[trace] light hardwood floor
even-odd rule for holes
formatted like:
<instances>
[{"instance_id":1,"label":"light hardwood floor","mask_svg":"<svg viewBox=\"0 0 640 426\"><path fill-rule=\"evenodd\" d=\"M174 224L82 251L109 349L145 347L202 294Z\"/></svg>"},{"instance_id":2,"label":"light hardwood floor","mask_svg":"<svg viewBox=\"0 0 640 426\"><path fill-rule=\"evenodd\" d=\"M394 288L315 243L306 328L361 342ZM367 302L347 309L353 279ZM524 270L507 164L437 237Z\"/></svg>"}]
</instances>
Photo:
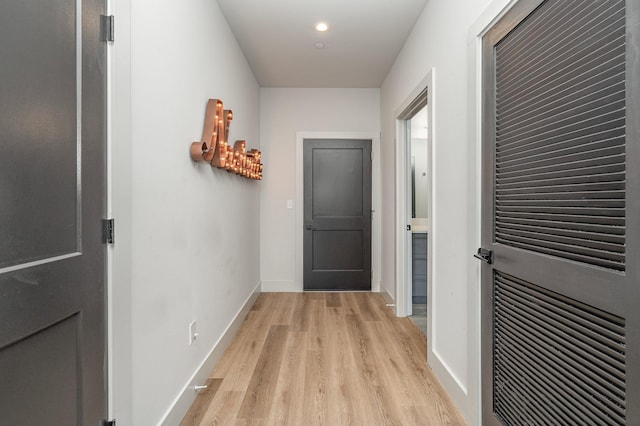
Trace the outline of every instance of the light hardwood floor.
<instances>
[{"instance_id":1,"label":"light hardwood floor","mask_svg":"<svg viewBox=\"0 0 640 426\"><path fill-rule=\"evenodd\" d=\"M263 293L259 297L234 340L210 376L208 390L200 394L182 422L182 426L203 425L368 425L467 425L426 364L426 338L408 318L396 318L378 293Z\"/></svg>"}]
</instances>

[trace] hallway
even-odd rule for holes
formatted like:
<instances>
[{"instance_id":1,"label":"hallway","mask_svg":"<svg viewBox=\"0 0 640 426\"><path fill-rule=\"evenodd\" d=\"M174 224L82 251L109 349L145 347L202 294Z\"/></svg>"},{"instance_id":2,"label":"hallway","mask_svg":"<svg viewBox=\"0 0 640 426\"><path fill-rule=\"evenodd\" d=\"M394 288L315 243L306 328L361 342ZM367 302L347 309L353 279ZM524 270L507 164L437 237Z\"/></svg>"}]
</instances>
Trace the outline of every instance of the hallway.
<instances>
[{"instance_id":1,"label":"hallway","mask_svg":"<svg viewBox=\"0 0 640 426\"><path fill-rule=\"evenodd\" d=\"M425 337L409 318L396 318L378 293L262 293L252 308L239 332L208 380L209 389L200 394L182 422L182 426L243 424L262 425L462 425L466 424L427 366Z\"/></svg>"}]
</instances>

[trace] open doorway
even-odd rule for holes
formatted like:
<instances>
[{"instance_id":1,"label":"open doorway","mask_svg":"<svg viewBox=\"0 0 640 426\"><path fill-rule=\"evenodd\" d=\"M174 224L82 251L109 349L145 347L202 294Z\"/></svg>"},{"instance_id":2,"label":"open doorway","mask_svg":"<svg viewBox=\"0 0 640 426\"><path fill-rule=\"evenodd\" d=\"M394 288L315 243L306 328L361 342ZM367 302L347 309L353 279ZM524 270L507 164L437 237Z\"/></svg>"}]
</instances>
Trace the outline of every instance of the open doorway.
<instances>
[{"instance_id":1,"label":"open doorway","mask_svg":"<svg viewBox=\"0 0 640 426\"><path fill-rule=\"evenodd\" d=\"M433 214L432 178L433 170L432 156L433 136L433 82L433 71L431 71L397 112L396 131L396 262L397 268L396 285L396 315L411 317L421 330L428 336L431 313L431 295L432 258Z\"/></svg>"},{"instance_id":2,"label":"open doorway","mask_svg":"<svg viewBox=\"0 0 640 426\"><path fill-rule=\"evenodd\" d=\"M429 232L428 209L430 194L429 181L430 175L428 145L428 109L426 105L407 121L409 135L406 141L411 170L407 187L410 191L411 198L410 245L409 243L410 253L407 257L411 266L411 280L406 284L409 293L410 317L426 336L427 332L427 298L428 266L427 262L428 254L428 236Z\"/></svg>"}]
</instances>

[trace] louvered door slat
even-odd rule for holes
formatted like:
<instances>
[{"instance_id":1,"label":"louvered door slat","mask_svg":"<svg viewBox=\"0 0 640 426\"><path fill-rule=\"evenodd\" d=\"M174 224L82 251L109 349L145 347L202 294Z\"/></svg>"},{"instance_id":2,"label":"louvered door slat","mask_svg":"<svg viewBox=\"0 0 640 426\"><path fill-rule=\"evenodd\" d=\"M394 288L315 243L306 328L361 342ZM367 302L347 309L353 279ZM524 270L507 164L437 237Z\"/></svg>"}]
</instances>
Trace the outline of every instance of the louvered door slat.
<instances>
[{"instance_id":1,"label":"louvered door slat","mask_svg":"<svg viewBox=\"0 0 640 426\"><path fill-rule=\"evenodd\" d=\"M558 250L565 250L569 253L581 254L588 256L601 256L602 258L619 262L623 259L623 257L617 244L613 243L606 243L567 237L558 236L557 233L553 234L546 234L539 232L531 232L509 229L505 229L497 234L497 239L510 239L517 242L540 246L543 248L550 248Z\"/></svg>"},{"instance_id":2,"label":"louvered door slat","mask_svg":"<svg viewBox=\"0 0 640 426\"><path fill-rule=\"evenodd\" d=\"M597 424L618 425L624 422L624 410L613 403L595 398L588 392L593 390L586 391L575 383L576 376L566 376L567 371L558 369L554 366L550 367L547 363L539 361L535 358L540 354L537 348L533 351L518 344L519 335L511 335L509 329L505 328L502 335L504 339L500 342L505 348L500 355L507 357L517 356L527 363L529 373L528 380L537 382L540 387L547 385L545 391L557 395L557 402L563 404L571 404L569 408L572 416L580 419L588 424ZM579 406L589 407L589 410L580 410ZM526 398L526 394L522 393L521 398Z\"/></svg>"},{"instance_id":3,"label":"louvered door slat","mask_svg":"<svg viewBox=\"0 0 640 426\"><path fill-rule=\"evenodd\" d=\"M582 229L571 229L556 227L544 227L537 224L533 225L519 224L505 224L502 229L511 230L515 232L519 231L533 233L540 233L550 235L556 235L585 240L590 240L605 241L614 244L612 248L619 249L619 244L624 241L624 236L618 235L612 232L606 233L587 232Z\"/></svg>"},{"instance_id":4,"label":"louvered door slat","mask_svg":"<svg viewBox=\"0 0 640 426\"><path fill-rule=\"evenodd\" d=\"M604 88L606 95L596 100L590 100L586 97L580 98L574 101L572 105L567 104L562 108L535 116L530 114L526 119L520 120L509 125L505 124L497 128L497 132L506 142L512 137L522 135L527 136L531 134L543 134L548 130L554 130L560 128L565 124L571 124L577 122L584 122L588 125L594 118L599 116L604 117L612 110L624 109L625 102L624 95L624 84L622 83L616 86L611 86Z\"/></svg>"},{"instance_id":5,"label":"louvered door slat","mask_svg":"<svg viewBox=\"0 0 640 426\"><path fill-rule=\"evenodd\" d=\"M500 41L504 54L501 60L505 62L509 61L509 58L520 59L523 52L526 52L533 47L538 39L531 37L532 33L541 38L548 34L548 26L560 24L563 14L572 14L577 12L580 8L578 4L571 2L561 2L551 7L541 7L533 13L525 20L519 23L519 31L513 32L506 38Z\"/></svg>"},{"instance_id":6,"label":"louvered door slat","mask_svg":"<svg viewBox=\"0 0 640 426\"><path fill-rule=\"evenodd\" d=\"M574 80L565 80L561 89L552 87L556 90L539 93L538 96L529 96L523 100L512 99L515 102L520 101L517 109L513 108L509 113L506 109L506 105L502 105L503 109L500 116L502 126L509 126L518 122L518 116L522 113L531 114L533 118L542 113L562 109L565 105L569 107L577 105L578 99L583 98L587 101L601 96L613 87L624 83L624 68L619 62L619 57L624 57L624 52L617 51L608 53L597 59L597 64L589 63L590 67L585 66L584 74L578 74ZM586 75L588 77L587 81L583 80ZM573 69L574 73L578 70Z\"/></svg>"},{"instance_id":7,"label":"louvered door slat","mask_svg":"<svg viewBox=\"0 0 640 426\"><path fill-rule=\"evenodd\" d=\"M495 237L497 242L624 271L625 237L618 232L611 236L592 234L588 238L565 231L555 232L553 228L514 227L522 216L513 213L536 213L551 216L562 215L562 222L574 215L600 217L596 224L603 224L603 218L611 218L610 226L619 226L619 218L624 217L626 186L624 170L625 152L625 112L624 9L619 2L605 1L582 8L579 2L546 2L538 14L495 47L496 60ZM593 169L608 169L605 181L594 180ZM574 178L548 186L548 180L554 176ZM561 26L554 26L553 22L564 22Z\"/></svg>"},{"instance_id":8,"label":"louvered door slat","mask_svg":"<svg viewBox=\"0 0 640 426\"><path fill-rule=\"evenodd\" d=\"M624 119L624 109L620 107L620 104L612 103L611 109L605 108L601 108L593 111L593 114L586 117L581 117L580 121L572 120L561 120L549 126L544 126L538 129L533 129L520 134L503 136L500 140L506 148L511 144L517 144L531 142L541 138L548 139L550 143L556 140L567 140L575 138L575 133L586 128L613 129L621 126L621 119ZM502 146L501 144L497 149L498 154ZM498 130L497 137L502 136Z\"/></svg>"},{"instance_id":9,"label":"louvered door slat","mask_svg":"<svg viewBox=\"0 0 640 426\"><path fill-rule=\"evenodd\" d=\"M523 319L525 326L531 329L534 334L536 330L541 330L541 336L547 336L547 332L555 337L545 338L547 342L555 341L556 351L559 347L568 348L578 347L584 353L598 360L606 365L612 365L624 363L624 349L618 342L621 337L615 333L602 333L602 327L596 329L583 325L589 322L574 318L568 318L558 314L555 310L541 304L538 300L532 301L525 296L512 289L510 293L497 296L500 301L507 304L505 310L518 305L517 311L511 311ZM612 369L608 371L621 379L624 377L624 371L620 372Z\"/></svg>"},{"instance_id":10,"label":"louvered door slat","mask_svg":"<svg viewBox=\"0 0 640 426\"><path fill-rule=\"evenodd\" d=\"M516 218L508 218L503 220L504 226L521 227L528 229L538 229L555 228L561 232L565 230L583 232L587 233L592 232L608 236L608 238L615 238L620 235L624 236L624 228L620 226L608 225L602 225L591 223L582 223L576 220L569 222L546 220L542 218L529 217ZM584 219L584 221L592 221L591 218Z\"/></svg>"},{"instance_id":11,"label":"louvered door slat","mask_svg":"<svg viewBox=\"0 0 640 426\"><path fill-rule=\"evenodd\" d=\"M494 347L496 386L500 388L496 394L499 399L505 390L500 386L503 381L518 391L518 399L539 401L539 393L561 405L570 408L572 417L588 423L618 425L625 424L625 374L626 350L623 320L605 312L553 293L514 277L496 271L494 281ZM522 369L524 377L514 377L512 372L514 368Z\"/></svg>"},{"instance_id":12,"label":"louvered door slat","mask_svg":"<svg viewBox=\"0 0 640 426\"><path fill-rule=\"evenodd\" d=\"M599 152L603 149L620 143L620 139L625 139L620 135L610 138L597 139L592 135L589 139L585 138L574 139L562 142L547 144L546 150L542 147L527 147L530 148L519 152L512 152L507 154L497 153L503 166L515 164L526 164L529 162L541 160L551 160L560 156L564 156L579 153L583 154L584 157L588 157L588 153Z\"/></svg>"},{"instance_id":13,"label":"louvered door slat","mask_svg":"<svg viewBox=\"0 0 640 426\"><path fill-rule=\"evenodd\" d=\"M620 57L624 57L624 51L618 45L624 41L624 34L619 32L611 32L606 35L605 44L594 50L573 55L554 69L546 68L538 71L536 81L523 79L522 81L511 82L512 86L505 86L496 92L500 98L496 100L502 111L497 111L500 118L508 118L513 114L517 114L517 110L537 105L544 99L556 100L560 97L571 95L571 90L579 91L586 87L595 85L602 81L606 85L614 84L620 76ZM528 96L524 98L516 96L526 90Z\"/></svg>"},{"instance_id":14,"label":"louvered door slat","mask_svg":"<svg viewBox=\"0 0 640 426\"><path fill-rule=\"evenodd\" d=\"M504 69L511 65L517 67L522 67L529 64L532 60L538 60L542 57L546 57L548 52L558 53L553 49L560 49L564 46L575 48L577 44L586 40L575 37L575 33L586 26L612 18L614 14L606 13L612 5L601 3L591 8L584 8L577 2L567 2L550 3L541 13L536 13L534 18L523 23L521 27L517 33L503 40L500 45L505 54L496 60L496 66ZM549 27L557 27L556 31L549 31ZM572 20L565 20L568 15L572 16ZM515 72L511 75L518 76Z\"/></svg>"},{"instance_id":15,"label":"louvered door slat","mask_svg":"<svg viewBox=\"0 0 640 426\"><path fill-rule=\"evenodd\" d=\"M549 180L556 180L583 179L593 182L599 176L605 176L616 173L616 179L602 179L607 181L624 180L625 163L611 163L610 159L607 159L607 164L601 165L595 165L584 167L577 167L572 163L572 169L563 172L562 170L542 171L537 171L517 174L512 172L509 177L503 177L500 183L501 187L514 184L517 185L521 184L525 186L539 185L543 185Z\"/></svg>"},{"instance_id":16,"label":"louvered door slat","mask_svg":"<svg viewBox=\"0 0 640 426\"><path fill-rule=\"evenodd\" d=\"M521 188L525 190L540 187L551 187L567 185L575 185L604 182L619 182L625 178L624 173L591 173L590 174L576 173L570 176L551 177L547 176L530 181L526 180L505 180L499 185L500 190L507 190Z\"/></svg>"},{"instance_id":17,"label":"louvered door slat","mask_svg":"<svg viewBox=\"0 0 640 426\"><path fill-rule=\"evenodd\" d=\"M543 234L528 237L515 234L517 233L498 232L496 235L496 242L505 243L509 242L513 246L552 255L558 255L564 252L564 257L569 259L583 262L588 261L593 264L599 266L607 265L611 267L619 267L624 259L624 254L619 252L614 252L602 247L591 247L587 245L580 245L562 241L553 241Z\"/></svg>"},{"instance_id":18,"label":"louvered door slat","mask_svg":"<svg viewBox=\"0 0 640 426\"><path fill-rule=\"evenodd\" d=\"M600 90L605 87L612 87L624 80L624 69L620 64L620 58L624 58L624 50L619 48L613 51L603 48L599 56L593 56L579 59L567 69L561 81L549 79L549 80L532 82L530 86L524 87L528 94L526 98L503 98L500 111L498 117L507 124L517 119L520 112L533 113L541 108L545 108L548 103L552 105L561 101L587 95L589 92L586 88L594 90Z\"/></svg>"},{"instance_id":19,"label":"louvered door slat","mask_svg":"<svg viewBox=\"0 0 640 426\"><path fill-rule=\"evenodd\" d=\"M510 144L502 143L500 147L496 147L496 155L508 154L510 150L515 150L512 152L525 151L528 149L547 145L553 147L558 143L565 144L574 142L578 143L585 141L585 137L601 139L607 139L624 135L624 129L625 123L624 118L618 116L614 121L601 123L594 125L586 125L578 126L570 131L556 134L538 135L538 137L530 137L512 141Z\"/></svg>"},{"instance_id":20,"label":"louvered door slat","mask_svg":"<svg viewBox=\"0 0 640 426\"><path fill-rule=\"evenodd\" d=\"M526 51L521 51L514 55L507 54L496 57L496 70L505 74L504 83L510 88L527 79L527 74L523 72L545 60L546 66L539 75L546 78L557 73L578 58L590 55L598 55L600 47L605 46L612 41L624 31L624 9L619 8L613 13L608 13L617 6L600 3L599 9L589 8L586 20L579 14L568 17L563 17L565 25L549 33L547 24L547 32L540 34L527 34L535 47ZM501 50L509 44L508 40L498 45Z\"/></svg>"},{"instance_id":21,"label":"louvered door slat","mask_svg":"<svg viewBox=\"0 0 640 426\"><path fill-rule=\"evenodd\" d=\"M501 157L501 161L508 161L514 158L519 158L523 156L529 156L538 154L549 151L561 151L573 148L579 146L602 143L602 141L611 141L624 136L625 131L623 127L610 127L598 132L584 132L584 134L571 138L554 138L554 140L544 139L535 140L525 144L515 144L510 147L501 146L501 149L495 154Z\"/></svg>"},{"instance_id":22,"label":"louvered door slat","mask_svg":"<svg viewBox=\"0 0 640 426\"><path fill-rule=\"evenodd\" d=\"M508 191L497 191L497 200L502 201L542 200L554 201L558 199L567 200L604 199L616 199L623 198L625 192L623 183L617 184L600 185L599 191L597 184L589 185L573 185L556 188L544 188L550 191L541 191L537 188L519 191L512 190ZM550 192L554 189L562 192ZM587 189L585 186L593 189Z\"/></svg>"},{"instance_id":23,"label":"louvered door slat","mask_svg":"<svg viewBox=\"0 0 640 426\"><path fill-rule=\"evenodd\" d=\"M525 196L539 194L562 194L568 192L582 192L587 194L592 191L617 191L624 190L625 186L624 183L619 181L621 175L613 177L610 182L601 178L594 179L594 182L583 182L579 180L575 183L566 181L559 182L555 185L522 186L510 187L506 187L502 185L496 189L496 193L501 196L518 195Z\"/></svg>"},{"instance_id":24,"label":"louvered door slat","mask_svg":"<svg viewBox=\"0 0 640 426\"><path fill-rule=\"evenodd\" d=\"M498 185L502 183L503 179L502 175L504 175L504 181L509 182L514 179L519 178L525 178L533 182L538 178L545 178L548 176L562 176L563 171L568 176L580 174L586 169L613 170L624 170L625 165L624 162L625 156L621 154L619 155L611 156L600 158L593 158L566 163L542 166L523 170L513 170L509 172L502 172L500 181L495 183Z\"/></svg>"},{"instance_id":25,"label":"louvered door slat","mask_svg":"<svg viewBox=\"0 0 640 426\"><path fill-rule=\"evenodd\" d=\"M559 254L566 250L565 257L575 260L586 260L593 257L592 264L623 270L625 240L617 233L613 239L604 234L600 240L577 238L564 232L554 234L552 229L539 230L515 228L502 225L500 220L504 218L517 225L517 218L509 213L521 212L608 217L619 217L624 214L625 202L625 179L623 173L617 173L617 179L608 179L604 182L593 181L592 175L590 184L581 183L579 179L550 187L537 184L530 176L556 172L563 173L567 170L600 167L611 167L624 162L624 137L621 133L625 102L623 88L616 84L599 89L612 92L594 102L592 98L577 98L573 102L588 101L573 109L555 115L553 110L544 112L536 111L534 116L520 109L520 120L504 125L501 133L500 111L501 107L500 68L497 64L496 178L496 216L495 235L496 241L518 247L532 249L548 254ZM585 128L598 128L598 135L618 133L618 137L593 140L593 135L576 136L575 132L583 132ZM505 184L513 183L515 178L529 176L525 182L529 187L521 185L504 190L502 178ZM620 68L620 64L610 62L609 66ZM591 86L587 85L583 90L585 94ZM500 58L499 47L495 51ZM509 102L508 96L501 98Z\"/></svg>"}]
</instances>

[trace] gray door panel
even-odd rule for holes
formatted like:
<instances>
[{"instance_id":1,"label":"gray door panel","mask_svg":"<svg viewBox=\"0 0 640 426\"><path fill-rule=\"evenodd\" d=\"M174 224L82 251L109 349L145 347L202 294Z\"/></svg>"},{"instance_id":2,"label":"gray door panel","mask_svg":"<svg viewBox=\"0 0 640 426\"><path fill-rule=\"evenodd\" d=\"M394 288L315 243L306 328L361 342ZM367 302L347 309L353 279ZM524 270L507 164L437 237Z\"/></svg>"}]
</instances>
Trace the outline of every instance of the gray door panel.
<instances>
[{"instance_id":1,"label":"gray door panel","mask_svg":"<svg viewBox=\"0 0 640 426\"><path fill-rule=\"evenodd\" d=\"M104 0L64 0L55 2L39 0L5 0L0 6L0 116L0 318L0 424L32 425L51 424L99 425L106 416L105 251L102 243L101 222L105 212L106 88L106 45L100 38L100 19L104 12Z\"/></svg>"},{"instance_id":2,"label":"gray door panel","mask_svg":"<svg viewBox=\"0 0 640 426\"><path fill-rule=\"evenodd\" d=\"M79 391L82 387L78 356L78 314L37 332L5 348L0 351L0 370L3 378L1 407L3 424L12 425L36 424L67 425L78 424L80 405ZM37 401L37 409L32 405Z\"/></svg>"},{"instance_id":3,"label":"gray door panel","mask_svg":"<svg viewBox=\"0 0 640 426\"><path fill-rule=\"evenodd\" d=\"M371 140L328 140L304 139L304 290L371 290Z\"/></svg>"},{"instance_id":4,"label":"gray door panel","mask_svg":"<svg viewBox=\"0 0 640 426\"><path fill-rule=\"evenodd\" d=\"M482 245L493 252L493 263L482 264L482 365L483 425L573 424L640 425L640 316L636 305L640 297L640 64L637 56L640 34L640 2L619 0L597 1L520 0L483 38L483 166Z\"/></svg>"}]
</instances>

